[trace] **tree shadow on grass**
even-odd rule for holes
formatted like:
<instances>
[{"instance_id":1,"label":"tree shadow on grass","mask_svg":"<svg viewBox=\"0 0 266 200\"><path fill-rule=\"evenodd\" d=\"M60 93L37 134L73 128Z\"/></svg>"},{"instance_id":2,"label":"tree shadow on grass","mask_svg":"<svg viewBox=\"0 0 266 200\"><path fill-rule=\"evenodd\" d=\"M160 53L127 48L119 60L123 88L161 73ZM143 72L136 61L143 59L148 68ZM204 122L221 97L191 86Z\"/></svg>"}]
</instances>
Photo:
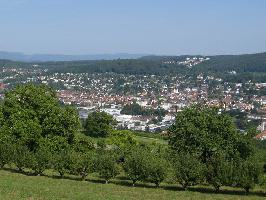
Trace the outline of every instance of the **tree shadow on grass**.
<instances>
[{"instance_id":1,"label":"tree shadow on grass","mask_svg":"<svg viewBox=\"0 0 266 200\"><path fill-rule=\"evenodd\" d=\"M48 175L45 174L41 176L46 176L44 177L60 180L68 180L77 181L81 181L81 178L80 177L68 176L53 175Z\"/></svg>"},{"instance_id":2,"label":"tree shadow on grass","mask_svg":"<svg viewBox=\"0 0 266 200\"><path fill-rule=\"evenodd\" d=\"M11 168L7 168L5 167L3 168L2 169L11 173L22 174L22 175L31 176L37 176L32 172L21 170Z\"/></svg>"},{"instance_id":3,"label":"tree shadow on grass","mask_svg":"<svg viewBox=\"0 0 266 200\"><path fill-rule=\"evenodd\" d=\"M150 188L152 189L159 188L154 185L148 184L149 183L138 182L134 184L134 187L132 182L133 181L131 181L127 179L123 180L111 180L110 183L117 185L129 187L135 188L133 187L139 188L137 187L142 188Z\"/></svg>"},{"instance_id":4,"label":"tree shadow on grass","mask_svg":"<svg viewBox=\"0 0 266 200\"><path fill-rule=\"evenodd\" d=\"M217 194L230 195L247 196L247 193L246 195L245 191L237 190L232 190L222 189L218 191L216 191L212 188L194 187L190 187L186 189L188 190L186 191L197 192L209 194ZM182 187L178 186L163 186L163 189L167 190L178 191L185 191ZM266 197L266 192L260 191L250 191L248 195L254 196L257 196Z\"/></svg>"},{"instance_id":5,"label":"tree shadow on grass","mask_svg":"<svg viewBox=\"0 0 266 200\"><path fill-rule=\"evenodd\" d=\"M203 193L210 194L217 194L230 195L247 196L245 192L246 191L236 190L222 189L217 192L213 188L207 187L188 187L187 191ZM120 176L113 180L109 181L110 184L113 184L128 187L135 188L133 187L140 188L152 188L154 189L159 188L154 185L149 184L144 182L138 182L133 186L132 181L128 180L126 176ZM81 181L81 177L71 176L65 176L53 175L41 174L41 176L54 179L62 179L77 181ZM21 171L17 169L4 167L3 170L13 173L26 175L27 176L35 176L37 175L32 172L28 171ZM167 186L163 185L163 186L158 187L164 190L179 191L185 191L182 187L178 186L168 185ZM255 196L266 197L266 192L262 191L250 191L248 195L253 196ZM85 181L98 184L103 184L107 183L104 180L100 179L87 178Z\"/></svg>"}]
</instances>

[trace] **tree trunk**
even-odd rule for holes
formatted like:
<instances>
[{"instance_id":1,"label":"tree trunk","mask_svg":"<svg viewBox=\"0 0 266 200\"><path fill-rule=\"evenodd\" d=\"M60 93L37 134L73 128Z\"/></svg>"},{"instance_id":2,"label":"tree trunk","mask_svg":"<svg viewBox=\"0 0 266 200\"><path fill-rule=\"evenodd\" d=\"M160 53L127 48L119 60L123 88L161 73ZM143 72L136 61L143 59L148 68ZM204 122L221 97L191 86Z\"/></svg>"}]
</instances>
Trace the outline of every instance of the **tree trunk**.
<instances>
[{"instance_id":1,"label":"tree trunk","mask_svg":"<svg viewBox=\"0 0 266 200\"><path fill-rule=\"evenodd\" d=\"M87 175L85 174L87 173L82 173L81 176L81 180L84 181L85 181Z\"/></svg>"},{"instance_id":2,"label":"tree trunk","mask_svg":"<svg viewBox=\"0 0 266 200\"><path fill-rule=\"evenodd\" d=\"M136 181L134 179L133 182L132 186L135 187L135 185Z\"/></svg>"},{"instance_id":3,"label":"tree trunk","mask_svg":"<svg viewBox=\"0 0 266 200\"><path fill-rule=\"evenodd\" d=\"M215 188L215 192L218 193L220 190L220 186L216 186Z\"/></svg>"},{"instance_id":4,"label":"tree trunk","mask_svg":"<svg viewBox=\"0 0 266 200\"><path fill-rule=\"evenodd\" d=\"M250 187L245 187L244 190L245 188L246 195L248 195L250 190Z\"/></svg>"}]
</instances>

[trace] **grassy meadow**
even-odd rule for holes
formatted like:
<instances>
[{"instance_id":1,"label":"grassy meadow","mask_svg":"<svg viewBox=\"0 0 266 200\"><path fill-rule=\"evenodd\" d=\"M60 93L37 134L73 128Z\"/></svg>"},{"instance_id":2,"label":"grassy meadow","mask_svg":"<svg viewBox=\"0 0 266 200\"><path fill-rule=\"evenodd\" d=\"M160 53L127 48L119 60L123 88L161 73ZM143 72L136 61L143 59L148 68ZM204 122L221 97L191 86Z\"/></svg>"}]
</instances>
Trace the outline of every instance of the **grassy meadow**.
<instances>
[{"instance_id":1,"label":"grassy meadow","mask_svg":"<svg viewBox=\"0 0 266 200\"><path fill-rule=\"evenodd\" d=\"M87 199L98 200L118 200L122 199L127 200L139 199L152 200L174 200L172 199L180 200L193 199L198 200L219 199L223 200L238 199L266 199L266 188L255 188L247 197L244 192L245 191L235 188L231 188L223 187L221 191L217 193L211 188L204 186L193 187L185 191L176 185L166 184L165 182L159 189L150 184L139 183L134 187L132 187L130 182L123 177L119 177L107 184L103 181L95 176L89 176L86 181L81 181L76 177L72 176L68 176L62 179L58 177L56 173L48 171L41 176L33 176L29 174L22 174L12 169L2 169L0 172L0 199L3 200L47 200L67 199L72 200L79 199L83 200Z\"/></svg>"}]
</instances>

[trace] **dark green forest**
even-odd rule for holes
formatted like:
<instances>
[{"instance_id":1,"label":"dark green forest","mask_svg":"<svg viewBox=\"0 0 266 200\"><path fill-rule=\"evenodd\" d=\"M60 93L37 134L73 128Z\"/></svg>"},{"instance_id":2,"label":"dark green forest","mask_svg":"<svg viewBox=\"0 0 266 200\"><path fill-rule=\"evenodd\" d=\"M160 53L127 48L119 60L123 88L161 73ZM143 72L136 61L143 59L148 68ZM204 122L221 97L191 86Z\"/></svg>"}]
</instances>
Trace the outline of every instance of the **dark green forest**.
<instances>
[{"instance_id":1,"label":"dark green forest","mask_svg":"<svg viewBox=\"0 0 266 200\"><path fill-rule=\"evenodd\" d=\"M266 79L266 53L259 53L257 54L235 55L230 55L208 56L211 60L206 61L191 68L177 64L164 64L164 61L170 60L181 61L188 57L194 57L192 56L148 56L137 59L124 59L110 60L78 61L56 62L49 62L31 63L19 62L4 60L0 60L0 67L28 67L33 65L31 64L38 64L41 68L45 68L52 72L62 72L85 73L101 73L110 72L126 74L153 74L157 75L168 74L198 74L198 73L227 75L223 72L237 71L237 75L228 75L224 78L234 80L242 81L248 79L257 79L262 81Z\"/></svg>"}]
</instances>

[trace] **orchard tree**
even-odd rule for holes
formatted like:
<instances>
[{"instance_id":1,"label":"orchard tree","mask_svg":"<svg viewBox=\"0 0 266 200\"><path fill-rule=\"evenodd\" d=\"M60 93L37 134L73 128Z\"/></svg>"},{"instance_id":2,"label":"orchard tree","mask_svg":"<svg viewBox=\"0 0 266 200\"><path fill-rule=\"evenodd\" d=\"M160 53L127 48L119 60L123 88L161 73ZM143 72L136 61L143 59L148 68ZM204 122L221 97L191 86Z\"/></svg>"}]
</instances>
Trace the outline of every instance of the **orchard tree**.
<instances>
[{"instance_id":1,"label":"orchard tree","mask_svg":"<svg viewBox=\"0 0 266 200\"><path fill-rule=\"evenodd\" d=\"M151 155L148 159L149 164L148 165L148 176L147 180L150 182L155 184L157 188L158 186L159 188L160 183L164 181L167 175L168 169L168 164L165 159L162 155L154 154L156 153L151 152Z\"/></svg>"},{"instance_id":2,"label":"orchard tree","mask_svg":"<svg viewBox=\"0 0 266 200\"><path fill-rule=\"evenodd\" d=\"M107 184L108 183L110 179L115 178L119 173L120 172L119 167L117 163L117 158L116 160L115 154L109 151L105 151L100 153L95 157L93 165L94 165L94 171L98 173L99 173L100 177L104 178Z\"/></svg>"},{"instance_id":3,"label":"orchard tree","mask_svg":"<svg viewBox=\"0 0 266 200\"><path fill-rule=\"evenodd\" d=\"M71 149L63 149L59 151L54 153L52 159L53 159L52 161L53 169L59 173L61 178L65 175L65 174L70 172L71 160L71 153L72 153Z\"/></svg>"},{"instance_id":4,"label":"orchard tree","mask_svg":"<svg viewBox=\"0 0 266 200\"><path fill-rule=\"evenodd\" d=\"M57 98L54 90L44 85L38 85L29 84L25 85L20 85L5 94L5 98L1 110L2 110L0 118L1 124L1 131L7 135L11 135L17 141L27 146L31 151L35 151L39 147L39 143L42 138L52 138L56 136L65 138L69 144L73 143L76 134L81 128L77 111L72 108L61 106Z\"/></svg>"},{"instance_id":5,"label":"orchard tree","mask_svg":"<svg viewBox=\"0 0 266 200\"><path fill-rule=\"evenodd\" d=\"M236 179L236 184L245 190L247 195L249 193L250 189L254 188L254 186L260 182L260 177L262 170L260 167L260 165L256 159L254 158L250 158L246 160L244 160L244 161L240 159L236 164L235 167L235 177L236 175L235 181Z\"/></svg>"},{"instance_id":6,"label":"orchard tree","mask_svg":"<svg viewBox=\"0 0 266 200\"><path fill-rule=\"evenodd\" d=\"M12 160L13 163L15 164L19 171L23 171L25 168L30 167L30 163L32 162L32 155L27 146L24 145L19 143L15 143L17 144L14 144L14 152Z\"/></svg>"},{"instance_id":7,"label":"orchard tree","mask_svg":"<svg viewBox=\"0 0 266 200\"><path fill-rule=\"evenodd\" d=\"M146 148L137 146L138 147L131 148L125 157L125 161L123 166L126 173L130 180L132 180L134 186L137 181L142 181L146 180L149 176L149 171L148 155L147 150Z\"/></svg>"},{"instance_id":8,"label":"orchard tree","mask_svg":"<svg viewBox=\"0 0 266 200\"><path fill-rule=\"evenodd\" d=\"M10 163L12 160L12 158L14 154L14 144L13 144L11 139L8 137L4 137L3 135L0 139L0 169L4 167L5 165ZM0 135L2 135L1 133Z\"/></svg>"},{"instance_id":9,"label":"orchard tree","mask_svg":"<svg viewBox=\"0 0 266 200\"><path fill-rule=\"evenodd\" d=\"M175 180L185 189L189 186L194 186L198 184L203 181L204 177L204 166L197 157L198 156L187 153L181 153L183 154L175 155L172 159L173 163L172 164Z\"/></svg>"},{"instance_id":10,"label":"orchard tree","mask_svg":"<svg viewBox=\"0 0 266 200\"><path fill-rule=\"evenodd\" d=\"M127 148L127 147L136 145L137 143L136 138L135 140L134 136L131 131L127 130L113 130L107 139L107 143L111 145L113 145L121 149Z\"/></svg>"},{"instance_id":11,"label":"orchard tree","mask_svg":"<svg viewBox=\"0 0 266 200\"><path fill-rule=\"evenodd\" d=\"M169 143L172 148L173 149L178 152L186 152L199 155L202 162L205 163L217 152L221 152L227 157L234 157L235 155L239 155L244 159L250 156L253 152L253 148L251 143L247 140L245 136L240 134L237 130L235 125L231 117L223 113L219 113L218 109L201 106L196 105L189 108L185 108L182 112L178 112L176 116L176 121L169 129L170 138Z\"/></svg>"},{"instance_id":12,"label":"orchard tree","mask_svg":"<svg viewBox=\"0 0 266 200\"><path fill-rule=\"evenodd\" d=\"M49 141L43 139L39 147L33 152L31 152L31 159L29 159L29 167L33 170L35 175L40 175L47 169L51 168L52 164L52 152L48 144L49 144Z\"/></svg>"},{"instance_id":13,"label":"orchard tree","mask_svg":"<svg viewBox=\"0 0 266 200\"><path fill-rule=\"evenodd\" d=\"M79 175L80 176L82 181L84 181L88 175L88 174L93 172L93 164L94 154L92 151L84 153L85 152L72 152L70 159L70 172L75 175Z\"/></svg>"},{"instance_id":14,"label":"orchard tree","mask_svg":"<svg viewBox=\"0 0 266 200\"><path fill-rule=\"evenodd\" d=\"M112 132L113 128L116 123L112 116L104 112L93 112L89 114L87 119L85 123L85 128L84 126L87 135L95 137L106 137Z\"/></svg>"},{"instance_id":15,"label":"orchard tree","mask_svg":"<svg viewBox=\"0 0 266 200\"><path fill-rule=\"evenodd\" d=\"M217 155L214 155L207 161L206 166L206 171L205 173L206 181L215 188L216 192L218 192L219 191L221 186L223 186L232 185L234 182L234 169L235 165L234 164L234 160L227 160L224 155L220 154L215 154Z\"/></svg>"}]
</instances>

